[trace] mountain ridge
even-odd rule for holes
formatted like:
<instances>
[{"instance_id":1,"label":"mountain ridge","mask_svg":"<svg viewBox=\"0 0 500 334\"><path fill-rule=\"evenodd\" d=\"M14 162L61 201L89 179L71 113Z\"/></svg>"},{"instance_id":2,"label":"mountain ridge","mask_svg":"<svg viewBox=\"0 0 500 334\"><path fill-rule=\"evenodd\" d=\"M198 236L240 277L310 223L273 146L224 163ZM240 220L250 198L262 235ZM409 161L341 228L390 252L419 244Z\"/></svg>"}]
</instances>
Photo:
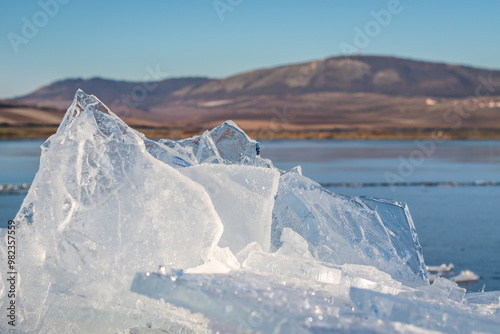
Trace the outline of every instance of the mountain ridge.
<instances>
[{"instance_id":1,"label":"mountain ridge","mask_svg":"<svg viewBox=\"0 0 500 334\"><path fill-rule=\"evenodd\" d=\"M366 56L338 57L254 70L220 79L198 77L165 79L157 82L133 82L100 78L60 80L14 100L23 104L60 109L65 109L70 105L77 88L96 96L120 117L133 126L169 127L201 129L210 128L228 119L235 120L243 129L251 131L269 127L274 133L281 131L348 131L360 129L364 131L389 131L405 129L413 131L431 131L435 128L450 129L459 126L463 129L500 131L500 71L483 69L473 67L383 56ZM285 106L290 117L283 116Z\"/></svg>"},{"instance_id":2,"label":"mountain ridge","mask_svg":"<svg viewBox=\"0 0 500 334\"><path fill-rule=\"evenodd\" d=\"M274 94L281 95L331 91L340 92L361 92L403 96L458 97L465 97L471 95L475 88L482 84L479 80L480 76L486 77L493 73L500 77L500 70L485 69L469 66L431 62L388 56L352 56L350 57L331 57L325 59L253 70L218 79L203 77L178 77L149 83L156 83L160 86L170 84L170 89L161 90L161 94L176 98L194 97L223 98L247 95ZM79 83L84 91L104 89L106 85L120 85L120 91L125 92L137 86L141 86L145 82L108 79L100 77L94 77L89 79L71 78L56 81L31 93L10 100L27 102L43 98L62 97L54 96L61 85L68 87ZM98 95L105 96L107 92L103 91ZM75 89L66 99L71 99ZM46 95L49 91L52 95Z\"/></svg>"}]
</instances>

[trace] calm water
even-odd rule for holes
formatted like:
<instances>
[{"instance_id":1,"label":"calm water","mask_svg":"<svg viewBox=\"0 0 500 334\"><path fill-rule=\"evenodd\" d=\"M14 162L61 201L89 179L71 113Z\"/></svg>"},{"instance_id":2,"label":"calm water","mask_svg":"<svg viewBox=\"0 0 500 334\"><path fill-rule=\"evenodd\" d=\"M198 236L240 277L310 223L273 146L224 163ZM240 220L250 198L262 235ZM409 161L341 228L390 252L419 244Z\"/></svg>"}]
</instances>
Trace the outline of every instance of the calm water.
<instances>
[{"instance_id":1,"label":"calm water","mask_svg":"<svg viewBox=\"0 0 500 334\"><path fill-rule=\"evenodd\" d=\"M301 164L304 174L321 183L400 182L447 182L500 181L500 141L449 141L422 148L413 141L305 141L263 141L261 150L263 157L272 159L277 168L287 169ZM465 286L472 291L478 291L485 284L487 290L500 290L500 186L462 186L454 187L396 186L374 187L346 187L328 188L334 192L352 195L364 195L393 199L408 202L424 252L426 263L432 265L453 262L457 274L464 269L470 269L482 277L479 283ZM41 141L0 141L0 184L15 183L31 183L38 168ZM23 195L0 195L0 226L5 226L7 220L14 217L23 199Z\"/></svg>"}]
</instances>

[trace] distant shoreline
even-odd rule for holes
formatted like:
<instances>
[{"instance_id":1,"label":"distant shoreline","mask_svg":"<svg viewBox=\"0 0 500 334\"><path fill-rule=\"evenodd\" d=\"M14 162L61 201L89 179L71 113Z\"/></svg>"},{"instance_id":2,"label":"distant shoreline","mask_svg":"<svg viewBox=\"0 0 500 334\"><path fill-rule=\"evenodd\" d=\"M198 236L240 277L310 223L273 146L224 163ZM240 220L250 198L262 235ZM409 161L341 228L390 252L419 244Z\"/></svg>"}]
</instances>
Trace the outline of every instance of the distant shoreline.
<instances>
[{"instance_id":1,"label":"distant shoreline","mask_svg":"<svg viewBox=\"0 0 500 334\"><path fill-rule=\"evenodd\" d=\"M325 130L285 130L279 131L247 130L243 129L251 138L260 139L328 139L361 140L398 140L429 139L436 138L436 132L432 129L379 129L375 130L357 129ZM58 126L0 126L0 140L29 139L46 139L57 131ZM442 131L440 139L466 139L470 140L493 139L500 139L500 129L450 129ZM134 129L142 133L149 138L172 138L176 139L189 137L203 133L207 129L189 129L140 127L134 127Z\"/></svg>"}]
</instances>

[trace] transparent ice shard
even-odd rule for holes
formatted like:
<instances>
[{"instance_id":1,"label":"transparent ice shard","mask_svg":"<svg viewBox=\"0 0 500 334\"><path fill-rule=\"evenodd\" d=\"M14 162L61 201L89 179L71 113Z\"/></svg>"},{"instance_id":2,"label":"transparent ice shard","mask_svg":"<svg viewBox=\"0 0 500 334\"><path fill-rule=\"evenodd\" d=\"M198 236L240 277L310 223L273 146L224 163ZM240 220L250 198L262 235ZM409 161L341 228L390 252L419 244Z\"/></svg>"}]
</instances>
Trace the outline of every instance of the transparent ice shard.
<instances>
[{"instance_id":1,"label":"transparent ice shard","mask_svg":"<svg viewBox=\"0 0 500 334\"><path fill-rule=\"evenodd\" d=\"M264 167L272 167L271 161L260 157L260 147L259 143L248 137L233 121L226 121L221 125L216 127L210 131L206 131L202 135L180 140L162 139L159 142L174 150L188 159L197 163L232 164L246 165Z\"/></svg>"},{"instance_id":2,"label":"transparent ice shard","mask_svg":"<svg viewBox=\"0 0 500 334\"><path fill-rule=\"evenodd\" d=\"M300 234L307 241L319 260L340 265L345 263L371 265L400 280L424 283L428 282L426 270L420 245L408 208L405 203L365 197L352 197L334 194L326 190L315 182L293 171L282 174L273 213L273 224L271 242L275 250L280 247L279 239L283 229L287 227Z\"/></svg>"},{"instance_id":3,"label":"transparent ice shard","mask_svg":"<svg viewBox=\"0 0 500 334\"><path fill-rule=\"evenodd\" d=\"M167 164L155 158L148 152L143 136L127 126L96 98L79 90L58 131L44 145L40 168L16 218L19 237L19 291L20 316L26 323L20 323L20 328L36 328L42 314L56 293L84 295L101 307L119 304L124 291L128 291L130 281L136 271L150 270L163 263L184 268L195 267L209 261L222 233L223 226L208 194L202 186L186 177Z\"/></svg>"},{"instance_id":4,"label":"transparent ice shard","mask_svg":"<svg viewBox=\"0 0 500 334\"><path fill-rule=\"evenodd\" d=\"M377 268L371 266L352 264L345 264L341 266L342 274L342 280L341 285L346 288L354 287L367 290L395 295L407 290L402 283L394 279L388 274L377 269Z\"/></svg>"}]
</instances>

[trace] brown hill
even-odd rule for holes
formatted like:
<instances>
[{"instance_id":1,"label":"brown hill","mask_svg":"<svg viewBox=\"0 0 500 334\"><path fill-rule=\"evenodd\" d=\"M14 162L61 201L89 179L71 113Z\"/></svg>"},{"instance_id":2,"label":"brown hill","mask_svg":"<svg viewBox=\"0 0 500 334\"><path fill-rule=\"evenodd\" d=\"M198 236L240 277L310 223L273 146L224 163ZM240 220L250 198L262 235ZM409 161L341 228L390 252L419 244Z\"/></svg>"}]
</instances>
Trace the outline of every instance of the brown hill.
<instances>
[{"instance_id":1,"label":"brown hill","mask_svg":"<svg viewBox=\"0 0 500 334\"><path fill-rule=\"evenodd\" d=\"M361 92L413 97L418 96L443 97L466 97L474 94L476 87L482 84L480 77L486 79L491 75L500 78L500 71L492 71L463 66L417 61L392 57L370 56L358 56L349 58L339 57L293 65L253 71L223 79L210 81L199 87L193 87L173 94L184 97L203 96L211 98L231 98L247 95L281 95L326 92L345 92L354 93Z\"/></svg>"},{"instance_id":2,"label":"brown hill","mask_svg":"<svg viewBox=\"0 0 500 334\"><path fill-rule=\"evenodd\" d=\"M13 101L20 102L27 104L41 106L47 106L59 108L66 108L70 105L75 93L78 89L82 89L89 94L93 94L99 97L106 105L118 104L117 100L126 104L130 99L130 106L137 106L138 109L147 109L147 105L153 105L157 104L158 97L170 96L174 92L183 88L194 89L211 80L206 78L182 78L168 79L157 82L133 82L105 79L96 77L89 79L67 79L55 82L49 85L43 87L27 95L12 99Z\"/></svg>"},{"instance_id":3,"label":"brown hill","mask_svg":"<svg viewBox=\"0 0 500 334\"><path fill-rule=\"evenodd\" d=\"M68 108L75 92L79 88L98 97L129 124L134 125L173 127L196 129L208 128L227 119L232 119L248 131L259 132L262 137L279 136L279 132L315 132L356 131L390 133L413 133L430 132L435 129L450 129L454 131L500 133L500 71L379 56L359 56L348 58L341 57L253 71L218 80L202 78L189 78L169 79L154 83L128 82L96 78L87 80L77 79L59 81L15 100L21 103L54 108ZM479 92L484 97L475 96Z\"/></svg>"}]
</instances>

